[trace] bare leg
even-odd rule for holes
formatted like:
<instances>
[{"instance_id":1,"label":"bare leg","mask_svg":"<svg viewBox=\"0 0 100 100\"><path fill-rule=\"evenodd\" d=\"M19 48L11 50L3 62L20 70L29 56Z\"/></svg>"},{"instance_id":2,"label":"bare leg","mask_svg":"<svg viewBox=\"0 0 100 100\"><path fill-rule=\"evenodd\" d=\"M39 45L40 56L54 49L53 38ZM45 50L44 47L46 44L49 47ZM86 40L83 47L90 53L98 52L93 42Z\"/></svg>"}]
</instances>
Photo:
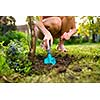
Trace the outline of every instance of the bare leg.
<instances>
[{"instance_id":1,"label":"bare leg","mask_svg":"<svg viewBox=\"0 0 100 100\"><path fill-rule=\"evenodd\" d=\"M69 40L72 35L76 32L76 29L75 28L71 30L67 33L68 32L66 32L62 35L60 39L60 43L58 45L57 49L62 51L65 52L66 50L64 46L64 40Z\"/></svg>"},{"instance_id":2,"label":"bare leg","mask_svg":"<svg viewBox=\"0 0 100 100\"><path fill-rule=\"evenodd\" d=\"M60 18L58 17L50 17L48 18L47 18L42 21L47 30L49 30L51 33L53 37L54 39L57 34L58 36L58 34L61 29L61 23L62 23Z\"/></svg>"},{"instance_id":3,"label":"bare leg","mask_svg":"<svg viewBox=\"0 0 100 100\"><path fill-rule=\"evenodd\" d=\"M59 50L63 52L66 52L67 51L65 47L64 46L64 40L60 39L60 41L57 47L57 50Z\"/></svg>"}]
</instances>

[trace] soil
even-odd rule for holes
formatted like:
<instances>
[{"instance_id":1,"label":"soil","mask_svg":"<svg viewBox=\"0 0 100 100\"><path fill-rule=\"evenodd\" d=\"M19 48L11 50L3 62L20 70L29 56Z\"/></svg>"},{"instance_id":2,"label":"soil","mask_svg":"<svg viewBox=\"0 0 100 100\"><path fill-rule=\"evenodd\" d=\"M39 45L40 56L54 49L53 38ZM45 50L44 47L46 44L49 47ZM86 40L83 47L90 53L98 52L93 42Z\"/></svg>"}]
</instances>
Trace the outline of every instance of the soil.
<instances>
[{"instance_id":1,"label":"soil","mask_svg":"<svg viewBox=\"0 0 100 100\"><path fill-rule=\"evenodd\" d=\"M55 69L57 73L67 72L66 71L70 63L72 63L75 59L75 57L73 55L71 56L67 54L63 54L65 55L63 56L60 54L54 54L53 57L55 57L57 63L55 65L49 64L47 64L47 65L43 63L43 61L46 57L39 55L36 56L35 61L33 64L33 72L36 72L34 73L39 72L37 74L41 73L45 73L46 71L50 71L51 69ZM77 69L80 70L82 69Z\"/></svg>"}]
</instances>

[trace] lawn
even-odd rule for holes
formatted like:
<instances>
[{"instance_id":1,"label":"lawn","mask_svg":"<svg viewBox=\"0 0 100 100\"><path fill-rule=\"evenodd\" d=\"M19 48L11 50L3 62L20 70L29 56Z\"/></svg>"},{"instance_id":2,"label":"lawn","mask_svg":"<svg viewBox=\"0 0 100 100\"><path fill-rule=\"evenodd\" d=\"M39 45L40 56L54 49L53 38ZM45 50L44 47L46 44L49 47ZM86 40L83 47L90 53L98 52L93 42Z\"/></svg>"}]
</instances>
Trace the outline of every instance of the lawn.
<instances>
[{"instance_id":1,"label":"lawn","mask_svg":"<svg viewBox=\"0 0 100 100\"><path fill-rule=\"evenodd\" d=\"M42 50L39 45L38 47L37 45L36 53L36 57L32 66L32 73L29 74L31 75L24 75L17 73L12 73L9 75L0 76L0 82L23 83L91 83L99 83L100 81L100 43L85 43L87 44L73 45L66 45L67 52L65 52L63 53L56 50L56 45L53 45L52 48L51 53L52 51L52 56L56 58L57 64L55 65L47 65L43 64L43 61L46 56L47 56L46 51Z\"/></svg>"}]
</instances>

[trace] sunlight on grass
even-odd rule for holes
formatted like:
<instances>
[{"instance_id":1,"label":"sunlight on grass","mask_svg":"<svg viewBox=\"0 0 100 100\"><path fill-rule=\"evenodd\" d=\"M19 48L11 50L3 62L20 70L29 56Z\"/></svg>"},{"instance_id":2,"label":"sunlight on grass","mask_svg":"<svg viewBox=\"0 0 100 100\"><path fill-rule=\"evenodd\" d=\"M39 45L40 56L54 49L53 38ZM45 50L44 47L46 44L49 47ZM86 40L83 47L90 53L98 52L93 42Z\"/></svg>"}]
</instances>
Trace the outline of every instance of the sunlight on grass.
<instances>
[{"instance_id":1,"label":"sunlight on grass","mask_svg":"<svg viewBox=\"0 0 100 100\"><path fill-rule=\"evenodd\" d=\"M87 83L91 82L96 83L100 82L100 59L100 45L99 43L97 44L90 44L72 45L66 45L67 52L65 53L60 52L56 50L56 45L53 45L51 49L51 52L54 57L56 57L56 59L60 59L55 66L49 65L44 65L45 66L49 68L50 66L52 67L51 70L47 70L42 68L36 71L31 75L30 76L26 75L26 76L19 74L15 74L7 76L6 77L6 78L12 80L9 82L18 82L35 83L78 83ZM37 46L36 49L36 56L40 57L42 59L41 61L43 61L43 59L41 57L45 57L47 54L48 53L39 46ZM66 68L67 69L63 72L59 72L57 68L57 66ZM64 64L62 62L63 56L64 58L66 54L68 59L67 61L66 59L66 64ZM37 62L39 63L35 66L37 67L41 67L43 66L43 64L41 65L41 62ZM70 57L72 60L70 64L68 66L67 63ZM61 62L58 62L60 61L61 59ZM3 82L2 79L1 82ZM60 63L61 63L63 64L59 64Z\"/></svg>"}]
</instances>

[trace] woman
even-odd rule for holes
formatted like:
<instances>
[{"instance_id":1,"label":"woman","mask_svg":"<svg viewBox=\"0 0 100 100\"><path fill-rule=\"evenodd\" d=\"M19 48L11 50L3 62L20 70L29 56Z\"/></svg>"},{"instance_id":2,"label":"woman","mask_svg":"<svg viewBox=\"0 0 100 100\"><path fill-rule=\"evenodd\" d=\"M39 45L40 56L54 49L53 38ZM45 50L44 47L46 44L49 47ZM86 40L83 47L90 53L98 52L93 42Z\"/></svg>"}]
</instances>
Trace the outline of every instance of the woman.
<instances>
[{"instance_id":1,"label":"woman","mask_svg":"<svg viewBox=\"0 0 100 100\"><path fill-rule=\"evenodd\" d=\"M63 51L63 52L67 50L65 49L64 45L64 41L66 40L69 40L72 35L76 32L75 17L73 16L41 16L40 21L36 21L38 20L34 21L35 26L34 29L35 33L36 31L37 36L39 39L43 39L43 45L42 45L44 49L48 49L49 44L49 42L51 46L53 43L53 39L58 38L60 39L60 43L59 41L57 49Z\"/></svg>"}]
</instances>

